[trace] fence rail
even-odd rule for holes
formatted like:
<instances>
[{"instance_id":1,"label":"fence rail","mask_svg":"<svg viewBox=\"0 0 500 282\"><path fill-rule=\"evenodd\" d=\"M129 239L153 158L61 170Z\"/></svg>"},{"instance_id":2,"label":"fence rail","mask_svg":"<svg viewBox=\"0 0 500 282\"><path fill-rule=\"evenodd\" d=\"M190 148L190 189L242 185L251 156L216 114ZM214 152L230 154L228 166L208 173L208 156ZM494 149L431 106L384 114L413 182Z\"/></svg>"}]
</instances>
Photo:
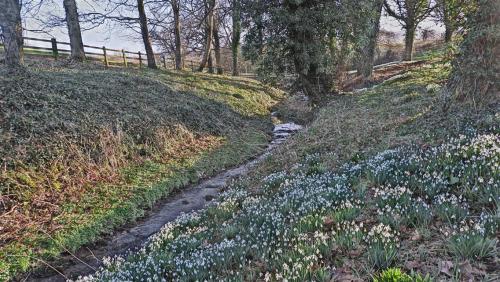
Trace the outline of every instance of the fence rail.
<instances>
[{"instance_id":1,"label":"fence rail","mask_svg":"<svg viewBox=\"0 0 500 282\"><path fill-rule=\"evenodd\" d=\"M104 46L94 46L84 44L84 51L87 60L101 62L103 63L105 67L117 66L130 67L137 67L141 68L147 65L147 60L146 55L140 51L136 52L122 49L118 49L108 48ZM63 57L69 57L71 53L71 49L64 49L60 46L70 46L70 43L66 42L58 41L54 38L49 39L29 37L22 37L25 42L23 46L23 51L25 55L44 56L51 57L55 60L58 60ZM175 69L175 58L164 54L155 54L155 60L158 67L166 69ZM183 61L183 68L189 68L193 71L197 70L198 62L193 60L185 59ZM39 42L44 43L49 46L37 46L41 44L34 45L32 42ZM248 75L248 70L246 67L243 75ZM1 41L0 42L0 47L4 47ZM221 67L222 71L227 71Z\"/></svg>"}]
</instances>

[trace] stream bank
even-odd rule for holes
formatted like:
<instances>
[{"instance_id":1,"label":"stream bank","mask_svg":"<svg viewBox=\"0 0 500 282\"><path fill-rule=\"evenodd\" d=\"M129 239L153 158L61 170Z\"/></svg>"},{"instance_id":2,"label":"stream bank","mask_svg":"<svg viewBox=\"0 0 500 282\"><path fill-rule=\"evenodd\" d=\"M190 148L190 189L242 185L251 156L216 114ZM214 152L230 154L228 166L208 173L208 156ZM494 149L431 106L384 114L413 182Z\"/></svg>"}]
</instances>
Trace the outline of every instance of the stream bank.
<instances>
[{"instance_id":1,"label":"stream bank","mask_svg":"<svg viewBox=\"0 0 500 282\"><path fill-rule=\"evenodd\" d=\"M285 141L293 134L303 128L299 125L294 123L277 124L273 131L273 139L263 153L251 161L232 169L227 170L198 184L185 189L162 200L142 219L121 229L97 242L94 246L81 248L77 253L66 252L59 261L63 262L56 268L48 266L52 271L44 273L37 273L28 277L25 281L64 281L93 273L102 263L102 258L124 254L129 250L137 249L143 245L149 237L159 231L167 223L174 220L181 214L204 209L232 179L246 175L249 171L268 157L274 149Z\"/></svg>"}]
</instances>

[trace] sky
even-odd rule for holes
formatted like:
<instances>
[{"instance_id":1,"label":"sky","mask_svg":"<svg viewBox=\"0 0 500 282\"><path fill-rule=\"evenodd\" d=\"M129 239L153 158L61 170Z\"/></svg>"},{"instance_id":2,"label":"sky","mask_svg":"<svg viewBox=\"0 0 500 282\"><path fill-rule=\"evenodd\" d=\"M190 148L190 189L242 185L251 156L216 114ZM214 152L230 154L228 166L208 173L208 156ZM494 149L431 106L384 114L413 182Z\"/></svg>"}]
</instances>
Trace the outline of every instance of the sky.
<instances>
[{"instance_id":1,"label":"sky","mask_svg":"<svg viewBox=\"0 0 500 282\"><path fill-rule=\"evenodd\" d=\"M109 26L103 26L90 30L84 30L82 33L84 44L96 46L106 46L107 48L118 49L123 49L135 52L144 50L142 41L138 35L117 24L112 24ZM48 38L53 37L62 42L70 42L65 28L58 28L48 32L51 34L43 34L31 32L26 32L24 36L40 38ZM399 36L399 40L403 40L404 32L398 22L386 15L383 15L381 22L381 27L382 29L395 32ZM432 20L426 20L419 25L420 28L430 28L435 30L438 35L444 32L444 28L439 24ZM60 6L53 7L52 13L62 15L64 12L61 2ZM26 24L29 30L36 25L32 22L28 21ZM84 5L85 1L77 1L78 4ZM27 44L36 45L35 42L27 42Z\"/></svg>"}]
</instances>

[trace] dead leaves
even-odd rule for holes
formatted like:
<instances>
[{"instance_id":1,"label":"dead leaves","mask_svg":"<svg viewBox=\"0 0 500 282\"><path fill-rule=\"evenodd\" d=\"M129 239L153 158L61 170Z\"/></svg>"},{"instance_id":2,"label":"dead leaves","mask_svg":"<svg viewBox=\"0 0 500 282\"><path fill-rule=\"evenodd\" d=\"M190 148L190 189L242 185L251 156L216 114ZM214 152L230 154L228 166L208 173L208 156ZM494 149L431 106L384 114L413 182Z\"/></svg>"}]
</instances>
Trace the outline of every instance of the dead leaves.
<instances>
[{"instance_id":1,"label":"dead leaves","mask_svg":"<svg viewBox=\"0 0 500 282\"><path fill-rule=\"evenodd\" d=\"M479 265L479 268L475 266L471 265L469 261L464 262L456 264L451 261L442 261L439 266L440 274L444 274L449 278L453 278L459 276L462 281L466 281L468 282L472 281L476 281L475 277L482 277L486 275L486 273Z\"/></svg>"},{"instance_id":2,"label":"dead leaves","mask_svg":"<svg viewBox=\"0 0 500 282\"><path fill-rule=\"evenodd\" d=\"M454 266L453 262L449 261L443 261L440 263L439 270L441 274L444 274L449 277L453 277L453 272Z\"/></svg>"},{"instance_id":3,"label":"dead leaves","mask_svg":"<svg viewBox=\"0 0 500 282\"><path fill-rule=\"evenodd\" d=\"M324 224L323 222L325 228L329 229L335 224L335 220L334 219L330 217L326 217L324 220Z\"/></svg>"},{"instance_id":4,"label":"dead leaves","mask_svg":"<svg viewBox=\"0 0 500 282\"><path fill-rule=\"evenodd\" d=\"M350 267L345 266L340 268L336 269L330 281L331 282L356 282L363 281L363 280L353 275L353 274Z\"/></svg>"},{"instance_id":5,"label":"dead leaves","mask_svg":"<svg viewBox=\"0 0 500 282\"><path fill-rule=\"evenodd\" d=\"M348 254L350 258L355 258L359 257L363 254L363 250L359 248L358 249L350 250Z\"/></svg>"},{"instance_id":6,"label":"dead leaves","mask_svg":"<svg viewBox=\"0 0 500 282\"><path fill-rule=\"evenodd\" d=\"M418 261L412 260L414 261L407 261L405 264L405 268L411 270L417 269L421 267L422 265L422 263Z\"/></svg>"},{"instance_id":7,"label":"dead leaves","mask_svg":"<svg viewBox=\"0 0 500 282\"><path fill-rule=\"evenodd\" d=\"M415 230L412 234L410 240L414 241L418 241L422 240L422 236L418 230Z\"/></svg>"}]
</instances>

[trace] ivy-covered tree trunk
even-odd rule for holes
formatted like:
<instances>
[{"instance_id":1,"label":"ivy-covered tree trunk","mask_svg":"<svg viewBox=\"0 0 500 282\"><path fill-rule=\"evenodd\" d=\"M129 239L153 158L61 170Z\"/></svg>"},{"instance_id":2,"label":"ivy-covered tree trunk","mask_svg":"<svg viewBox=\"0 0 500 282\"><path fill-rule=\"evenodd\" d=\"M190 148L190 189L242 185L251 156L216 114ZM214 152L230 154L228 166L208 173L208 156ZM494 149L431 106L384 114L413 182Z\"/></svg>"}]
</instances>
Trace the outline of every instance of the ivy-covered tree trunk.
<instances>
[{"instance_id":1,"label":"ivy-covered tree trunk","mask_svg":"<svg viewBox=\"0 0 500 282\"><path fill-rule=\"evenodd\" d=\"M232 71L233 76L239 76L239 61L238 63L240 51L241 29L241 7L240 0L232 0L232 21L233 29L231 46L232 50L232 63L233 73Z\"/></svg>"},{"instance_id":2,"label":"ivy-covered tree trunk","mask_svg":"<svg viewBox=\"0 0 500 282\"><path fill-rule=\"evenodd\" d=\"M141 33L145 49L149 68L156 69L157 67L155 59L148 28L147 23L147 19L145 11L144 2L144 0L137 0L137 5L139 16L140 25Z\"/></svg>"},{"instance_id":3,"label":"ivy-covered tree trunk","mask_svg":"<svg viewBox=\"0 0 500 282\"><path fill-rule=\"evenodd\" d=\"M72 60L80 62L83 62L85 58L85 55L83 43L81 31L77 7L75 0L64 0L63 3L65 11L67 27L68 27L68 34L70 39L71 57Z\"/></svg>"},{"instance_id":4,"label":"ivy-covered tree trunk","mask_svg":"<svg viewBox=\"0 0 500 282\"><path fill-rule=\"evenodd\" d=\"M375 55L375 51L377 44L377 38L379 33L380 27L380 21L384 0L375 0L373 3L373 12L372 17L370 17L369 23L370 27L366 30L366 38L365 42L361 45L361 55L358 62L358 66L357 70L359 75L360 75L366 80L370 80L372 76L373 72L374 59Z\"/></svg>"},{"instance_id":5,"label":"ivy-covered tree trunk","mask_svg":"<svg viewBox=\"0 0 500 282\"><path fill-rule=\"evenodd\" d=\"M443 23L445 27L445 35L444 33L445 38L445 42L447 43L451 42L453 34L454 28L452 25L452 19L449 18L449 14L447 8L448 10L446 3L443 2L442 5L443 5L442 9L443 19Z\"/></svg>"},{"instance_id":6,"label":"ivy-covered tree trunk","mask_svg":"<svg viewBox=\"0 0 500 282\"><path fill-rule=\"evenodd\" d=\"M500 96L500 55L499 41L500 43L500 0L479 0L477 14L473 19L466 36L462 44L460 54L453 64L453 71L444 94L448 106L452 97L462 101L467 100L471 101L475 104L493 99L498 103Z\"/></svg>"},{"instance_id":7,"label":"ivy-covered tree trunk","mask_svg":"<svg viewBox=\"0 0 500 282\"><path fill-rule=\"evenodd\" d=\"M8 67L15 70L23 64L23 51L22 24L20 12L20 5L18 0L0 0L0 26L3 32L4 40L5 62Z\"/></svg>"},{"instance_id":8,"label":"ivy-covered tree trunk","mask_svg":"<svg viewBox=\"0 0 500 282\"><path fill-rule=\"evenodd\" d=\"M330 89L329 80L326 74L321 72L317 61L321 57L313 46L318 42L314 35L314 27L310 26L304 26L301 22L299 10L308 10L314 3L306 1L299 4L294 1L285 1L287 9L293 20L289 23L288 30L289 46L293 59L295 70L298 75L299 82L304 92L311 100L315 104L321 103L324 96Z\"/></svg>"}]
</instances>

